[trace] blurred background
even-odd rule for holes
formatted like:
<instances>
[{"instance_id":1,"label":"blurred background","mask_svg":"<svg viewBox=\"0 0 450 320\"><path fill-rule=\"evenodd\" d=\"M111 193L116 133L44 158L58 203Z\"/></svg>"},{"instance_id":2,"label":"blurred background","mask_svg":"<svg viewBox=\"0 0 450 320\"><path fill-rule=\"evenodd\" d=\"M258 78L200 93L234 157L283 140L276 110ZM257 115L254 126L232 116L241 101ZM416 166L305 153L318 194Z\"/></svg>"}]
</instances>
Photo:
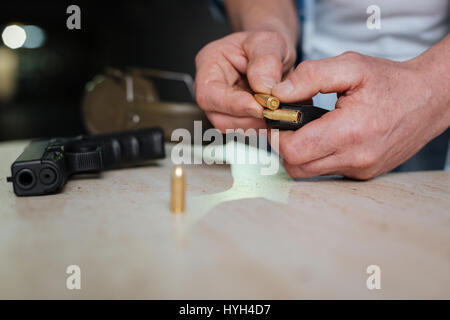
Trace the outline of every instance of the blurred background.
<instances>
[{"instance_id":1,"label":"blurred background","mask_svg":"<svg viewBox=\"0 0 450 320\"><path fill-rule=\"evenodd\" d=\"M120 1L109 2L79 1L2 1L0 5L0 30L2 37L0 44L0 141L38 137L74 135L84 133L80 107L86 83L109 67L122 68L137 66L189 73L194 77L195 71L194 59L197 52L207 43L229 33L229 27L208 0ZM71 15L66 13L67 6L77 4L81 9L81 30L69 30L66 26L66 20ZM176 86L170 89L171 100L186 96L185 89Z\"/></svg>"},{"instance_id":2,"label":"blurred background","mask_svg":"<svg viewBox=\"0 0 450 320\"><path fill-rule=\"evenodd\" d=\"M0 141L43 137L76 135L86 133L81 110L86 84L108 67L123 69L129 67L151 68L195 74L194 58L197 52L206 44L229 33L231 29L219 10L218 1L198 0L188 0L140 1L134 0L106 2L82 1L3 1L0 5L0 31L2 35L0 42ZM434 170L444 168L450 134L448 129L444 134L433 140L415 156L397 169L402 171L419 170ZM81 30L69 30L66 26L66 20L71 15L65 12L72 3L81 7ZM164 94L169 101L192 101L185 88L172 85Z\"/></svg>"}]
</instances>

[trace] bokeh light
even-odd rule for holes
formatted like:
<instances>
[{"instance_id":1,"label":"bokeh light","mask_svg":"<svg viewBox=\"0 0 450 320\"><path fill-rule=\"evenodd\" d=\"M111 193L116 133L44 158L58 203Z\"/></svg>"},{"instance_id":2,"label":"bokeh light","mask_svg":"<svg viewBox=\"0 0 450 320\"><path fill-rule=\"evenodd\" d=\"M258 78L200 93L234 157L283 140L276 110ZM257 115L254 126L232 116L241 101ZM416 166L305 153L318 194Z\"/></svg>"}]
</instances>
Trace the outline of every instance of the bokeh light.
<instances>
[{"instance_id":1,"label":"bokeh light","mask_svg":"<svg viewBox=\"0 0 450 320\"><path fill-rule=\"evenodd\" d=\"M12 49L16 49L22 47L26 40L26 34L25 29L17 25L9 25L4 29L2 33L2 37L3 43L7 46Z\"/></svg>"},{"instance_id":2,"label":"bokeh light","mask_svg":"<svg viewBox=\"0 0 450 320\"><path fill-rule=\"evenodd\" d=\"M26 39L24 43L23 42L23 47L26 48L32 49L41 47L44 43L46 39L46 37L45 33L40 27L33 25L27 25L22 28L25 30L26 34Z\"/></svg>"}]
</instances>

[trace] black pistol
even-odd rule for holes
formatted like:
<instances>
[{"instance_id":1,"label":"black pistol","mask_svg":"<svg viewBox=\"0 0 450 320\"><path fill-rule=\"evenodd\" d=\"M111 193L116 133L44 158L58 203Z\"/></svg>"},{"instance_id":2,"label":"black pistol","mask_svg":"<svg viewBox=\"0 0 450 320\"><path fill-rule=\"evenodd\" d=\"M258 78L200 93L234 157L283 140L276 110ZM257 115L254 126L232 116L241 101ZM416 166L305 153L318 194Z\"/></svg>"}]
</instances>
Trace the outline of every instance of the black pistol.
<instances>
[{"instance_id":1,"label":"black pistol","mask_svg":"<svg viewBox=\"0 0 450 320\"><path fill-rule=\"evenodd\" d=\"M147 128L142 129L116 132L89 136L80 136L69 138L54 138L46 140L36 140L31 142L11 166L11 177L6 178L8 182L12 182L15 194L19 196L30 196L51 194L60 191L72 174L98 172L104 170L133 165L146 160L165 158L164 139L163 129L157 128Z\"/></svg>"}]
</instances>

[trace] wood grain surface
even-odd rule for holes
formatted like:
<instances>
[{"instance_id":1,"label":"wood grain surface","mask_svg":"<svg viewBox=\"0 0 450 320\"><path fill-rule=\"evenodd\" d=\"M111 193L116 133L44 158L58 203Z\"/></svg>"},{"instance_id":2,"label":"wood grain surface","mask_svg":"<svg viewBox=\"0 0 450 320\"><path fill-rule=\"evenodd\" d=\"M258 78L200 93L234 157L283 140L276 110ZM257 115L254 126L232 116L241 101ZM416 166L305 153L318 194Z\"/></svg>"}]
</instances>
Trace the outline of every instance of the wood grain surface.
<instances>
[{"instance_id":1,"label":"wood grain surface","mask_svg":"<svg viewBox=\"0 0 450 320\"><path fill-rule=\"evenodd\" d=\"M344 298L376 299L381 298L450 298L450 172L419 172L387 174L365 183L336 177L325 177L294 181L282 170L275 176L262 176L256 165L189 165L185 167L187 175L187 211L181 215L172 215L169 210L170 175L172 164L169 157L150 166L105 172L98 176L85 176L70 180L61 193L49 196L16 198L6 178L10 173L10 166L25 146L24 142L0 143L0 298L56 298L69 299L92 298L223 299L253 298L257 299ZM81 267L81 290L67 290L66 285L66 267L74 264ZM366 267L377 264L381 269L381 290L368 290Z\"/></svg>"}]
</instances>

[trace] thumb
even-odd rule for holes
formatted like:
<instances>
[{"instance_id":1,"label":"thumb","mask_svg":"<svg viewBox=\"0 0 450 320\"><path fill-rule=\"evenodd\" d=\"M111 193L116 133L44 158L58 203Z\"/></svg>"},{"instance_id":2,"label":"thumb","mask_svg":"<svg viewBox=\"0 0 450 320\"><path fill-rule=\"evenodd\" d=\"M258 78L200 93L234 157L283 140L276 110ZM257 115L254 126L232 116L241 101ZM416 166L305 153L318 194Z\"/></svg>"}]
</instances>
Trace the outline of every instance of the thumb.
<instances>
[{"instance_id":1,"label":"thumb","mask_svg":"<svg viewBox=\"0 0 450 320\"><path fill-rule=\"evenodd\" d=\"M341 93L352 89L356 87L362 82L364 73L363 68L363 62L364 56L352 52L346 53L336 57L318 60L308 60L299 64L296 69L287 76L285 80L274 86L272 90L272 94L284 102L296 102L312 98L318 93L330 93L334 92Z\"/></svg>"},{"instance_id":2,"label":"thumb","mask_svg":"<svg viewBox=\"0 0 450 320\"><path fill-rule=\"evenodd\" d=\"M250 36L245 42L243 46L248 59L247 74L247 79L252 90L259 93L265 93L270 94L273 87L281 81L283 73L293 66L295 58L295 50L291 49L282 35L276 32L259 32Z\"/></svg>"}]
</instances>

